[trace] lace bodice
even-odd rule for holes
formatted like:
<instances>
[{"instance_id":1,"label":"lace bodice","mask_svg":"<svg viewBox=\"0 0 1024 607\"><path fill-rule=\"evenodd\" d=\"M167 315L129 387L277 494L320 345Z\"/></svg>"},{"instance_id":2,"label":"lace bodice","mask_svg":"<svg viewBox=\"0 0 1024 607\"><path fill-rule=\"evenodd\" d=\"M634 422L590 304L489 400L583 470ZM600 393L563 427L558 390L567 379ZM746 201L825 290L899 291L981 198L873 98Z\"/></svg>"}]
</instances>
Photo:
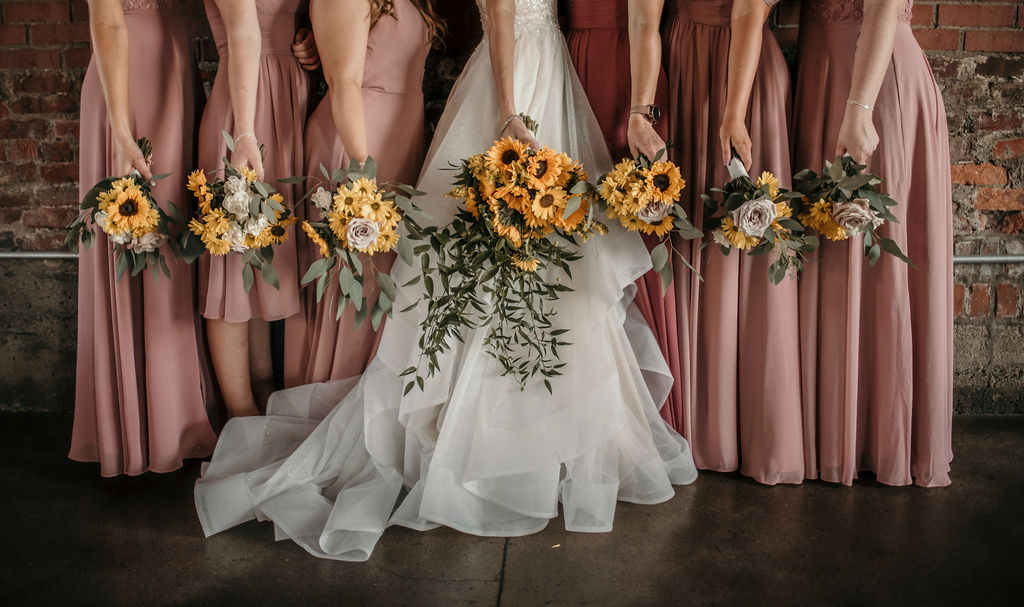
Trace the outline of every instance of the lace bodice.
<instances>
[{"instance_id":1,"label":"lace bodice","mask_svg":"<svg viewBox=\"0 0 1024 607\"><path fill-rule=\"evenodd\" d=\"M515 35L518 39L522 34L535 35L550 32L560 32L557 20L557 0L515 0ZM482 26L486 33L488 28L486 6L487 0L476 0L479 9Z\"/></svg>"},{"instance_id":2,"label":"lace bodice","mask_svg":"<svg viewBox=\"0 0 1024 607\"><path fill-rule=\"evenodd\" d=\"M801 5L801 12L802 20L819 23L860 23L863 19L863 0L802 0ZM898 19L902 22L910 22L912 14L913 0L907 0L904 11Z\"/></svg>"},{"instance_id":3,"label":"lace bodice","mask_svg":"<svg viewBox=\"0 0 1024 607\"><path fill-rule=\"evenodd\" d=\"M121 0L123 8L126 13L145 10L151 10L171 8L179 8L183 5L183 0Z\"/></svg>"}]
</instances>

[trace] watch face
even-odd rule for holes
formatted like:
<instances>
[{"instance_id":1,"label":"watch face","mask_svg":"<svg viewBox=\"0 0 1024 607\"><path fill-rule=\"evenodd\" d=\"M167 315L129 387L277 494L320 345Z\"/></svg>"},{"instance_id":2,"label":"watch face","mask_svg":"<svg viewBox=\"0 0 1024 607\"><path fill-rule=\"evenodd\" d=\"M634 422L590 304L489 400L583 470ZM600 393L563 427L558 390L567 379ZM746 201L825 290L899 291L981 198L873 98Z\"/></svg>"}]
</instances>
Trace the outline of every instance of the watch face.
<instances>
[{"instance_id":1,"label":"watch face","mask_svg":"<svg viewBox=\"0 0 1024 607\"><path fill-rule=\"evenodd\" d=\"M650 108L651 112L651 116L655 122L659 121L661 118L661 112L660 108L656 105L651 105Z\"/></svg>"}]
</instances>

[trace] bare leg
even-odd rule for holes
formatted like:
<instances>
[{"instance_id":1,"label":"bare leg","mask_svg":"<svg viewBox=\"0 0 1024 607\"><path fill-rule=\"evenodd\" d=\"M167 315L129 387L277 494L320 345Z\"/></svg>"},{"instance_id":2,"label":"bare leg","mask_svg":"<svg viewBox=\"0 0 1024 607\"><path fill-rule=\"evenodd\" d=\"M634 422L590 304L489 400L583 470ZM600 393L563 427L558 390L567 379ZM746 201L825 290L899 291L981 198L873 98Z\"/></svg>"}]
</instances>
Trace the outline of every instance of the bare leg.
<instances>
[{"instance_id":1,"label":"bare leg","mask_svg":"<svg viewBox=\"0 0 1024 607\"><path fill-rule=\"evenodd\" d=\"M254 319L249 322L249 367L251 375L252 390L256 405L260 411L265 411L270 394L274 391L274 383L271 350L271 330L270 323L261 319Z\"/></svg>"},{"instance_id":2,"label":"bare leg","mask_svg":"<svg viewBox=\"0 0 1024 607\"><path fill-rule=\"evenodd\" d=\"M259 415L252 389L249 362L249 335L248 323L231 323L218 319L208 319L206 323L208 339L213 365L227 410L228 418L255 415Z\"/></svg>"}]
</instances>

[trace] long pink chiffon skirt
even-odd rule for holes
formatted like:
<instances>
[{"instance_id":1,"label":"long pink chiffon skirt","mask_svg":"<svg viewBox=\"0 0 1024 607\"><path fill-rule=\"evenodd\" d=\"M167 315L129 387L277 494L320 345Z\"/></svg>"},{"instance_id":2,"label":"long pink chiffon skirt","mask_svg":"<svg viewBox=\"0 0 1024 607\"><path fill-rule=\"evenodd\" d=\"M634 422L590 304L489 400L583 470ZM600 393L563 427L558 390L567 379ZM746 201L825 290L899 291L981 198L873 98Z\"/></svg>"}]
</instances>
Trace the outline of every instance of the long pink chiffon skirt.
<instances>
[{"instance_id":1,"label":"long pink chiffon skirt","mask_svg":"<svg viewBox=\"0 0 1024 607\"><path fill-rule=\"evenodd\" d=\"M194 273L189 265L174 261L170 251L164 251L172 277L160 275L157 283L149 271L116 281L113 251L106 237L100 232L92 247L79 249L78 342L74 428L69 457L77 461L99 462L102 476L172 471L181 467L183 459L204 457L212 453L216 440L204 406L209 394L201 364L202 340L194 310ZM179 10L128 12L131 46L131 130L137 136L147 136L154 144L154 173L172 172L171 177L156 182L154 197L162 206L169 200L188 206L183 175L194 162L195 113L199 86L191 57L186 22ZM82 88L79 190L81 197L98 181L113 174L113 154L106 105L94 61L89 66Z\"/></svg>"},{"instance_id":2,"label":"long pink chiffon skirt","mask_svg":"<svg viewBox=\"0 0 1024 607\"><path fill-rule=\"evenodd\" d=\"M868 168L885 180L888 193L900 204L893 210L900 223L887 223L879 231L898 242L916 266L916 270L885 254L874 268L867 263L860 238L838 243L823 241L816 263L810 264L800 283L801 337L808 477L850 484L860 470L873 471L881 483L896 485L944 486L950 483L952 400L952 231L948 131L943 102L929 66L907 23L898 25L894 54L875 105L874 123L881 140ZM825 159L833 159L838 132L845 111L859 24L813 24L801 30L797 94L794 107L794 165L820 170Z\"/></svg>"},{"instance_id":3,"label":"long pink chiffon skirt","mask_svg":"<svg viewBox=\"0 0 1024 607\"><path fill-rule=\"evenodd\" d=\"M724 255L715 245L700 251L698 242L676 241L676 245L700 272L703 281L682 264L676 265L674 286L678 311L679 344L683 344L683 378L682 427L699 469L740 472L765 484L802 482L805 473L800 382L796 281L789 279L776 286L767 281L768 256ZM685 180L684 203L696 227L702 226L705 209L699 195L729 180L720 158L718 135L726 100L730 2L718 0L669 3L669 16L663 38L669 86L670 158L680 166ZM787 187L791 176L787 130L789 78L784 58L770 30L764 28L761 54L746 121L753 144L752 171L770 170Z\"/></svg>"}]
</instances>

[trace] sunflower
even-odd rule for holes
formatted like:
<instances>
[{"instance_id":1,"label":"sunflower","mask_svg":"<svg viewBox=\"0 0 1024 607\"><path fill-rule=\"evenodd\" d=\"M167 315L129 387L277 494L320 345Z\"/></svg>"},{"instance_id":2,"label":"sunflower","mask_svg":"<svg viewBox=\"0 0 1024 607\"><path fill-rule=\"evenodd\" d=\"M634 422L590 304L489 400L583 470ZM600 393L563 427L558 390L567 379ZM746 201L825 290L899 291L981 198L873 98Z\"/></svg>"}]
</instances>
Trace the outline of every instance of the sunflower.
<instances>
[{"instance_id":1,"label":"sunflower","mask_svg":"<svg viewBox=\"0 0 1024 607\"><path fill-rule=\"evenodd\" d=\"M257 176L253 168L246 166L240 170L240 174L245 178L247 182L253 182L257 181Z\"/></svg>"},{"instance_id":2,"label":"sunflower","mask_svg":"<svg viewBox=\"0 0 1024 607\"><path fill-rule=\"evenodd\" d=\"M552 223L557 216L560 216L568 201L568 194L564 189L557 187L540 191L533 200L530 209L534 217L539 220L548 223Z\"/></svg>"},{"instance_id":3,"label":"sunflower","mask_svg":"<svg viewBox=\"0 0 1024 607\"><path fill-rule=\"evenodd\" d=\"M839 241L846 240L849 236L845 229L838 225L832 218L832 203L821 198L819 201L812 204L799 218L807 226L817 231L830 240L835 241Z\"/></svg>"},{"instance_id":4,"label":"sunflower","mask_svg":"<svg viewBox=\"0 0 1024 607\"><path fill-rule=\"evenodd\" d=\"M524 214L526 214L532 203L528 189L513 183L501 187L494 191L493 196L494 197L505 201L509 208Z\"/></svg>"},{"instance_id":5,"label":"sunflower","mask_svg":"<svg viewBox=\"0 0 1024 607\"><path fill-rule=\"evenodd\" d=\"M557 215L555 222L557 226L564 231L571 232L579 228L581 224L589 212L590 208L590 201L585 198L581 198L581 204L579 208L567 218L563 218L561 213Z\"/></svg>"},{"instance_id":6,"label":"sunflower","mask_svg":"<svg viewBox=\"0 0 1024 607\"><path fill-rule=\"evenodd\" d=\"M298 218L294 217L290 217L269 226L263 230L259 236L260 240L268 242L268 244L280 244L286 241L288 237L287 228L293 224L298 222Z\"/></svg>"},{"instance_id":7,"label":"sunflower","mask_svg":"<svg viewBox=\"0 0 1024 607\"><path fill-rule=\"evenodd\" d=\"M382 200L381 193L377 192L372 194L361 193L362 197L359 206L358 216L365 218L370 219L379 223L384 223L388 220L393 204L389 201Z\"/></svg>"},{"instance_id":8,"label":"sunflower","mask_svg":"<svg viewBox=\"0 0 1024 607\"><path fill-rule=\"evenodd\" d=\"M555 186L559 177L563 173L562 158L558 152L545 147L530 157L527 167L527 176L530 186L536 189L545 189Z\"/></svg>"},{"instance_id":9,"label":"sunflower","mask_svg":"<svg viewBox=\"0 0 1024 607\"><path fill-rule=\"evenodd\" d=\"M330 250L328 245L325 240L321 237L308 221L303 221L302 226L303 230L314 243L318 246L321 256L325 258L330 256Z\"/></svg>"},{"instance_id":10,"label":"sunflower","mask_svg":"<svg viewBox=\"0 0 1024 607\"><path fill-rule=\"evenodd\" d=\"M496 232L499 236L508 240L515 248L519 248L522 244L522 234L519 229L514 226L505 224L500 221L496 215L492 220Z\"/></svg>"},{"instance_id":11,"label":"sunflower","mask_svg":"<svg viewBox=\"0 0 1024 607\"><path fill-rule=\"evenodd\" d=\"M516 169L524 158L529 148L526 143L507 137L495 143L487 153L488 163L491 168L496 171L514 174Z\"/></svg>"},{"instance_id":12,"label":"sunflower","mask_svg":"<svg viewBox=\"0 0 1024 607\"><path fill-rule=\"evenodd\" d=\"M130 232L137 236L156 230L159 222L159 213L138 187L133 185L121 192L112 203L108 204L106 210L108 214L107 225L116 233Z\"/></svg>"},{"instance_id":13,"label":"sunflower","mask_svg":"<svg viewBox=\"0 0 1024 607\"><path fill-rule=\"evenodd\" d=\"M328 224L335 237L339 239L343 244L347 242L346 240L347 228L350 217L344 213L335 211L328 213Z\"/></svg>"},{"instance_id":14,"label":"sunflower","mask_svg":"<svg viewBox=\"0 0 1024 607\"><path fill-rule=\"evenodd\" d=\"M770 172L764 170L754 185L758 188L767 185L769 188L769 196L774 199L778 195L779 189L779 180Z\"/></svg>"},{"instance_id":15,"label":"sunflower","mask_svg":"<svg viewBox=\"0 0 1024 607\"><path fill-rule=\"evenodd\" d=\"M283 196L279 193L275 192L269 196L269 200L272 200L280 204L283 204L284 200Z\"/></svg>"},{"instance_id":16,"label":"sunflower","mask_svg":"<svg viewBox=\"0 0 1024 607\"><path fill-rule=\"evenodd\" d=\"M216 236L209 236L204 233L202 240L208 252L213 255L218 256L222 256L228 254L231 246L229 242Z\"/></svg>"},{"instance_id":17,"label":"sunflower","mask_svg":"<svg viewBox=\"0 0 1024 607\"><path fill-rule=\"evenodd\" d=\"M511 259L514 265L524 271L529 272L536 272L540 264L539 260L533 257L526 258L516 255Z\"/></svg>"},{"instance_id":18,"label":"sunflower","mask_svg":"<svg viewBox=\"0 0 1024 607\"><path fill-rule=\"evenodd\" d=\"M467 188L466 192L465 201L466 210L472 214L476 219L480 219L481 215L477 206L477 191L473 188Z\"/></svg>"},{"instance_id":19,"label":"sunflower","mask_svg":"<svg viewBox=\"0 0 1024 607\"><path fill-rule=\"evenodd\" d=\"M205 225L205 230L217 236L224 234L230 227L230 222L227 218L224 211L218 208L213 210L203 218Z\"/></svg>"},{"instance_id":20,"label":"sunflower","mask_svg":"<svg viewBox=\"0 0 1024 607\"><path fill-rule=\"evenodd\" d=\"M721 229L723 234L732 246L740 250L750 249L758 245L761 239L749 236L737 229L731 216L727 216L722 219Z\"/></svg>"},{"instance_id":21,"label":"sunflower","mask_svg":"<svg viewBox=\"0 0 1024 607\"><path fill-rule=\"evenodd\" d=\"M642 171L645 179L645 186L644 190L650 200L668 204L673 204L678 201L681 191L686 185L677 166L670 162L662 161L651 164L650 168Z\"/></svg>"},{"instance_id":22,"label":"sunflower","mask_svg":"<svg viewBox=\"0 0 1024 607\"><path fill-rule=\"evenodd\" d=\"M333 211L349 216L356 216L360 207L361 197L356 195L351 189L341 184L337 189L333 199Z\"/></svg>"},{"instance_id":23,"label":"sunflower","mask_svg":"<svg viewBox=\"0 0 1024 607\"><path fill-rule=\"evenodd\" d=\"M574 179L578 181L586 181L588 178L586 171L583 169L582 164L574 160L564 153L559 153L559 159L562 169L561 173L556 181L556 186L564 188L568 188L568 184Z\"/></svg>"},{"instance_id":24,"label":"sunflower","mask_svg":"<svg viewBox=\"0 0 1024 607\"><path fill-rule=\"evenodd\" d=\"M192 192L195 193L199 192L200 188L207 185L207 180L204 171L200 169L189 174L187 180L187 189Z\"/></svg>"},{"instance_id":25,"label":"sunflower","mask_svg":"<svg viewBox=\"0 0 1024 607\"><path fill-rule=\"evenodd\" d=\"M658 222L653 224L647 224L646 222L640 221L642 225L641 231L646 234L653 234L658 237L663 237L672 231L674 227L674 216L669 214Z\"/></svg>"},{"instance_id":26,"label":"sunflower","mask_svg":"<svg viewBox=\"0 0 1024 607\"><path fill-rule=\"evenodd\" d=\"M477 190L478 188L482 199L488 199L495 195L498 189L493 175L485 175L478 180Z\"/></svg>"},{"instance_id":27,"label":"sunflower","mask_svg":"<svg viewBox=\"0 0 1024 607\"><path fill-rule=\"evenodd\" d=\"M370 248L367 252L371 254L379 252L387 252L393 250L397 243L400 237L396 231L392 230L386 232L382 231L377 240Z\"/></svg>"},{"instance_id":28,"label":"sunflower","mask_svg":"<svg viewBox=\"0 0 1024 607\"><path fill-rule=\"evenodd\" d=\"M789 230L783 227L780 223L779 219L792 217L792 209L785 201L775 202L777 217L770 227L777 233L789 233Z\"/></svg>"},{"instance_id":29,"label":"sunflower","mask_svg":"<svg viewBox=\"0 0 1024 607\"><path fill-rule=\"evenodd\" d=\"M353 193L361 193L372 197L378 195L378 188L375 181L362 177L350 183L350 188Z\"/></svg>"}]
</instances>

